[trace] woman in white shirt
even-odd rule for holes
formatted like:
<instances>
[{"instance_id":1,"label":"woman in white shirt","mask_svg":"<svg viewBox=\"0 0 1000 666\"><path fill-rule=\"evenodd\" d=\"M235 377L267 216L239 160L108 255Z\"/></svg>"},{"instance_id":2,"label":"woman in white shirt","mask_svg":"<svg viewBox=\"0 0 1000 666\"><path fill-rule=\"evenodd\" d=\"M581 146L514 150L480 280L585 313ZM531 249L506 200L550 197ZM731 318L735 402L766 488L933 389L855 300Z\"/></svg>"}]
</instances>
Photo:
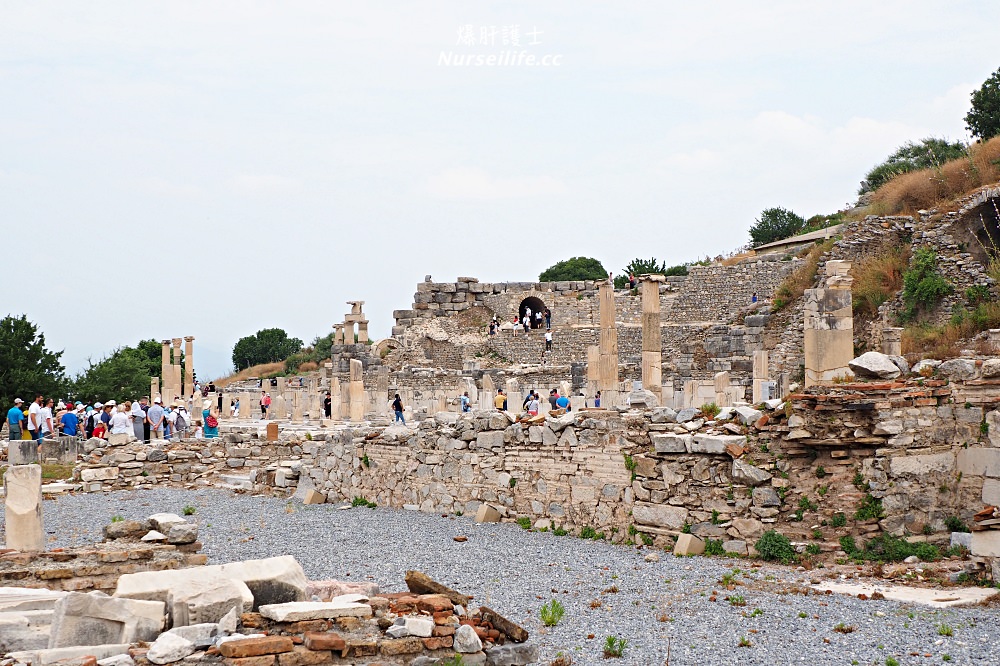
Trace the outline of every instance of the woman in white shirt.
<instances>
[{"instance_id":1,"label":"woman in white shirt","mask_svg":"<svg viewBox=\"0 0 1000 666\"><path fill-rule=\"evenodd\" d=\"M119 406L116 412L112 416L110 434L134 434L133 430L131 408L132 404L131 401L126 401L123 405Z\"/></svg>"}]
</instances>

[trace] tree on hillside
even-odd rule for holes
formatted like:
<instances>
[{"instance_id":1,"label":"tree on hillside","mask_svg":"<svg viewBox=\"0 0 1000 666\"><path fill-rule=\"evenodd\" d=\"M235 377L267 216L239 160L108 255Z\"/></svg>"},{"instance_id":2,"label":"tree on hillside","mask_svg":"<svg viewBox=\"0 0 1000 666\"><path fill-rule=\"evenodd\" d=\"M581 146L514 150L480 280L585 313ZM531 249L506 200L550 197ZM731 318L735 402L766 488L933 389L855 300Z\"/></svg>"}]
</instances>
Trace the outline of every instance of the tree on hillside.
<instances>
[{"instance_id":1,"label":"tree on hillside","mask_svg":"<svg viewBox=\"0 0 1000 666\"><path fill-rule=\"evenodd\" d=\"M117 348L96 363L88 359L88 367L73 380L72 391L76 399L88 402L111 399L122 400L139 398L149 393L150 377L161 375L162 344L154 339L142 340L134 347L125 346ZM182 360L182 378L184 365Z\"/></svg>"},{"instance_id":2,"label":"tree on hillside","mask_svg":"<svg viewBox=\"0 0 1000 666\"><path fill-rule=\"evenodd\" d=\"M757 247L795 235L804 226L805 222L803 218L791 211L780 207L764 209L760 217L750 229L751 247Z\"/></svg>"},{"instance_id":3,"label":"tree on hillside","mask_svg":"<svg viewBox=\"0 0 1000 666\"><path fill-rule=\"evenodd\" d=\"M628 277L630 273L639 276L644 274L663 273L667 270L665 262L660 262L654 257L649 259L636 258L629 262L621 272L614 277L614 284L616 288L620 289L628 287Z\"/></svg>"},{"instance_id":4,"label":"tree on hillside","mask_svg":"<svg viewBox=\"0 0 1000 666\"><path fill-rule=\"evenodd\" d=\"M942 138L927 137L918 143L908 142L901 146L884 161L871 169L861 183L858 191L859 195L874 191L890 180L900 174L923 169L940 167L944 162L965 156L967 152L967 146L960 142L950 142Z\"/></svg>"},{"instance_id":5,"label":"tree on hillside","mask_svg":"<svg viewBox=\"0 0 1000 666\"><path fill-rule=\"evenodd\" d=\"M44 335L23 315L16 317L9 315L0 320L0 402L5 410L12 406L14 398L20 397L27 402L33 399L37 392L47 396L58 396L64 393L66 386L65 369L60 360L62 352L54 352L46 348Z\"/></svg>"},{"instance_id":6,"label":"tree on hillside","mask_svg":"<svg viewBox=\"0 0 1000 666\"><path fill-rule=\"evenodd\" d=\"M984 141L1000 134L1000 68L987 79L979 90L974 91L971 95L971 109L965 117L968 130L979 139Z\"/></svg>"},{"instance_id":7,"label":"tree on hillside","mask_svg":"<svg viewBox=\"0 0 1000 666\"><path fill-rule=\"evenodd\" d=\"M539 282L573 281L588 280L599 280L607 278L608 272L597 259L585 257L574 257L567 260L561 261L548 268L539 275Z\"/></svg>"},{"instance_id":8,"label":"tree on hillside","mask_svg":"<svg viewBox=\"0 0 1000 666\"><path fill-rule=\"evenodd\" d=\"M237 341L232 353L232 361L237 371L259 364L281 361L302 349L303 341L297 338L289 338L286 332L281 328L261 329L254 335L244 337Z\"/></svg>"}]
</instances>

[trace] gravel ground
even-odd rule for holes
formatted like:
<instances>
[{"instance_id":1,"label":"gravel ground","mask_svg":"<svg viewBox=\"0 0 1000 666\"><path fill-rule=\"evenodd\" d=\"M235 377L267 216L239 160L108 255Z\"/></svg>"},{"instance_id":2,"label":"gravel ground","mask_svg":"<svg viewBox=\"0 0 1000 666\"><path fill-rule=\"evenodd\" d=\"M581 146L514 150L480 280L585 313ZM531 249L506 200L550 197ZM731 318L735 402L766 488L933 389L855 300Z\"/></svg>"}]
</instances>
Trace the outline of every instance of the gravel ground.
<instances>
[{"instance_id":1,"label":"gravel ground","mask_svg":"<svg viewBox=\"0 0 1000 666\"><path fill-rule=\"evenodd\" d=\"M941 663L947 654L952 664L1000 664L1000 609L983 607L938 611L886 601L863 601L848 596L781 594L790 585L807 582L802 571L771 566L750 569L750 562L720 558L677 558L663 553L660 562L644 561L650 551L521 530L516 524L477 524L469 517L448 517L381 508L340 510L334 505L303 506L272 498L235 495L226 490L160 490L67 496L44 503L45 525L52 547L98 542L101 528L114 514L140 520L155 512L181 512L186 505L194 505L205 552L213 563L291 554L298 559L310 579L374 580L386 591L401 591L406 569L419 569L523 624L541 648L544 665L561 653L572 656L573 664L664 664L670 644L670 664L722 665L727 664L884 664L890 656L900 664ZM745 608L727 604L719 579L736 566L745 572L736 577L744 583L731 593L745 596ZM566 617L554 628L544 628L538 619L540 606L553 597L566 605ZM611 634L629 641L622 660L605 660L602 655L604 639ZM857 629L845 635L832 630L839 622ZM954 631L951 637L938 634L943 623ZM451 539L457 534L469 537L464 544ZM721 590L717 601L710 602L711 590ZM752 646L737 646L743 636Z\"/></svg>"}]
</instances>

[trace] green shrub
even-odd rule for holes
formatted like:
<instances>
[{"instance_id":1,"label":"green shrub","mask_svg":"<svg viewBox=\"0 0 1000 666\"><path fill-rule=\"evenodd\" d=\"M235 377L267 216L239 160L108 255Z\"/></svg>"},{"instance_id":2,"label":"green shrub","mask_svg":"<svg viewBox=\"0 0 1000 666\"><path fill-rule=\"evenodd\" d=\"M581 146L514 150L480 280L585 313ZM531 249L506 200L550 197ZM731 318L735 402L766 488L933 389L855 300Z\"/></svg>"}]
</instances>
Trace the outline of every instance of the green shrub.
<instances>
[{"instance_id":1,"label":"green shrub","mask_svg":"<svg viewBox=\"0 0 1000 666\"><path fill-rule=\"evenodd\" d=\"M596 539L598 534L594 528L590 526L586 526L582 528L579 536L583 539Z\"/></svg>"},{"instance_id":2,"label":"green shrub","mask_svg":"<svg viewBox=\"0 0 1000 666\"><path fill-rule=\"evenodd\" d=\"M984 141L1000 133L1000 68L983 83L980 88L972 93L971 100L971 109L965 117L967 128L972 135Z\"/></svg>"},{"instance_id":3,"label":"green shrub","mask_svg":"<svg viewBox=\"0 0 1000 666\"><path fill-rule=\"evenodd\" d=\"M543 282L599 280L607 280L608 272L597 259L585 257L574 257L570 259L558 262L544 271L539 276L539 281Z\"/></svg>"},{"instance_id":4,"label":"green shrub","mask_svg":"<svg viewBox=\"0 0 1000 666\"><path fill-rule=\"evenodd\" d=\"M553 528L552 533L556 536L564 536L569 533L568 532L567 530L562 527L558 527L554 529Z\"/></svg>"},{"instance_id":5,"label":"green shrub","mask_svg":"<svg viewBox=\"0 0 1000 666\"><path fill-rule=\"evenodd\" d=\"M945 521L946 527L952 532L970 532L969 526L962 521L958 516L949 516Z\"/></svg>"},{"instance_id":6,"label":"green shrub","mask_svg":"<svg viewBox=\"0 0 1000 666\"><path fill-rule=\"evenodd\" d=\"M704 555L709 556L721 556L725 554L722 540L706 539Z\"/></svg>"},{"instance_id":7,"label":"green shrub","mask_svg":"<svg viewBox=\"0 0 1000 666\"><path fill-rule=\"evenodd\" d=\"M838 512L833 515L830 523L832 527L837 528L846 526L847 520L846 515L842 512Z\"/></svg>"},{"instance_id":8,"label":"green shrub","mask_svg":"<svg viewBox=\"0 0 1000 666\"><path fill-rule=\"evenodd\" d=\"M762 558L768 561L779 561L786 564L792 562L795 558L795 552L788 538L774 530L769 530L762 535L755 544L755 547Z\"/></svg>"},{"instance_id":9,"label":"green shrub","mask_svg":"<svg viewBox=\"0 0 1000 666\"><path fill-rule=\"evenodd\" d=\"M932 308L944 297L953 292L953 287L940 273L938 269L938 261L936 253L931 248L922 248L913 255L910 267L903 275L903 294L904 308L900 315L902 321L911 321L919 311Z\"/></svg>"},{"instance_id":10,"label":"green shrub","mask_svg":"<svg viewBox=\"0 0 1000 666\"><path fill-rule=\"evenodd\" d=\"M565 613L565 607L558 601L553 599L541 607L540 612L540 616L542 621L545 626L556 626L563 617Z\"/></svg>"},{"instance_id":11,"label":"green shrub","mask_svg":"<svg viewBox=\"0 0 1000 666\"><path fill-rule=\"evenodd\" d=\"M965 294L966 299L970 307L975 307L990 300L991 294L988 286L980 284L970 286L966 289Z\"/></svg>"},{"instance_id":12,"label":"green shrub","mask_svg":"<svg viewBox=\"0 0 1000 666\"><path fill-rule=\"evenodd\" d=\"M855 519L859 520L880 519L884 517L884 513L881 499L876 499L869 493L864 497L855 514Z\"/></svg>"},{"instance_id":13,"label":"green shrub","mask_svg":"<svg viewBox=\"0 0 1000 666\"><path fill-rule=\"evenodd\" d=\"M111 523L123 522L124 521L124 517L120 515L116 515L111 517Z\"/></svg>"},{"instance_id":14,"label":"green shrub","mask_svg":"<svg viewBox=\"0 0 1000 666\"><path fill-rule=\"evenodd\" d=\"M721 408L713 402L702 405L700 409L701 413L709 419L713 419L721 412Z\"/></svg>"},{"instance_id":15,"label":"green shrub","mask_svg":"<svg viewBox=\"0 0 1000 666\"><path fill-rule=\"evenodd\" d=\"M952 143L942 138L927 137L918 143L908 142L899 148L883 162L871 169L866 175L858 191L859 195L874 191L890 180L903 173L931 168L939 168L944 162L966 156L968 147L959 142Z\"/></svg>"},{"instance_id":16,"label":"green shrub","mask_svg":"<svg viewBox=\"0 0 1000 666\"><path fill-rule=\"evenodd\" d=\"M532 522L530 517L520 517L517 520L517 524L523 529L528 530L532 527Z\"/></svg>"},{"instance_id":17,"label":"green shrub","mask_svg":"<svg viewBox=\"0 0 1000 666\"><path fill-rule=\"evenodd\" d=\"M851 536L845 536L838 539L842 550L846 552L849 556L853 556L858 551L855 539Z\"/></svg>"},{"instance_id":18,"label":"green shrub","mask_svg":"<svg viewBox=\"0 0 1000 666\"><path fill-rule=\"evenodd\" d=\"M376 503L359 496L355 496L352 501L351 506L354 507L368 507L373 509L377 507Z\"/></svg>"},{"instance_id":19,"label":"green shrub","mask_svg":"<svg viewBox=\"0 0 1000 666\"><path fill-rule=\"evenodd\" d=\"M807 497L804 496L800 498L798 506L804 511L815 511L818 509L818 505Z\"/></svg>"},{"instance_id":20,"label":"green shrub","mask_svg":"<svg viewBox=\"0 0 1000 666\"><path fill-rule=\"evenodd\" d=\"M779 207L764 209L759 217L751 227L749 231L751 242L751 247L756 247L786 238L797 234L805 224L805 220L800 216L789 210Z\"/></svg>"},{"instance_id":21,"label":"green shrub","mask_svg":"<svg viewBox=\"0 0 1000 666\"><path fill-rule=\"evenodd\" d=\"M197 508L191 505L186 505L182 511L184 516L189 516L195 514Z\"/></svg>"},{"instance_id":22,"label":"green shrub","mask_svg":"<svg viewBox=\"0 0 1000 666\"><path fill-rule=\"evenodd\" d=\"M806 552L810 555L819 555L821 551L819 544L814 543L810 543L806 548Z\"/></svg>"}]
</instances>

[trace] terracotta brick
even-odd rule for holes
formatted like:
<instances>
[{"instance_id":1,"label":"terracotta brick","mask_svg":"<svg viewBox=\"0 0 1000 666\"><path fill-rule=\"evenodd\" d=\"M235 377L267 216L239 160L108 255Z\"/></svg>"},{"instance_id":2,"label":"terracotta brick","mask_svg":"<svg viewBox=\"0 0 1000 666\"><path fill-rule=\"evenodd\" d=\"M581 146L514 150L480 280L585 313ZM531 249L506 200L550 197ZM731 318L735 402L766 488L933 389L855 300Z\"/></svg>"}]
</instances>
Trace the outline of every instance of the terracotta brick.
<instances>
[{"instance_id":1,"label":"terracotta brick","mask_svg":"<svg viewBox=\"0 0 1000 666\"><path fill-rule=\"evenodd\" d=\"M429 650L435 650L449 648L453 646L453 636L442 636L440 637L434 637L421 639L424 646Z\"/></svg>"},{"instance_id":2,"label":"terracotta brick","mask_svg":"<svg viewBox=\"0 0 1000 666\"><path fill-rule=\"evenodd\" d=\"M450 624L450 623L455 616L452 611L442 611L433 613L433 617L435 624L440 625Z\"/></svg>"},{"instance_id":3,"label":"terracotta brick","mask_svg":"<svg viewBox=\"0 0 1000 666\"><path fill-rule=\"evenodd\" d=\"M265 622L263 617L258 613L243 613L240 618L240 624L245 627L250 628L258 628L263 627Z\"/></svg>"},{"instance_id":4,"label":"terracotta brick","mask_svg":"<svg viewBox=\"0 0 1000 666\"><path fill-rule=\"evenodd\" d=\"M346 631L351 631L360 628L362 621L356 617L342 617L336 619L337 624L340 629Z\"/></svg>"},{"instance_id":5,"label":"terracotta brick","mask_svg":"<svg viewBox=\"0 0 1000 666\"><path fill-rule=\"evenodd\" d=\"M446 596L438 594L427 594L419 596L417 604L419 609L436 615L439 612L446 611L449 613L453 612L453 604Z\"/></svg>"},{"instance_id":6,"label":"terracotta brick","mask_svg":"<svg viewBox=\"0 0 1000 666\"><path fill-rule=\"evenodd\" d=\"M126 551L112 551L110 552L103 552L98 555L98 560L102 562L120 562L128 560L130 554Z\"/></svg>"},{"instance_id":7,"label":"terracotta brick","mask_svg":"<svg viewBox=\"0 0 1000 666\"><path fill-rule=\"evenodd\" d=\"M307 632L304 636L304 643L306 647L311 650L335 650L339 651L345 648L345 641L337 632Z\"/></svg>"},{"instance_id":8,"label":"terracotta brick","mask_svg":"<svg viewBox=\"0 0 1000 666\"><path fill-rule=\"evenodd\" d=\"M36 572L37 577L42 580L49 580L71 578L74 576L73 570L69 568L60 568L56 569L47 569Z\"/></svg>"},{"instance_id":9,"label":"terracotta brick","mask_svg":"<svg viewBox=\"0 0 1000 666\"><path fill-rule=\"evenodd\" d=\"M420 638L411 637L396 639L387 639L382 641L379 647L381 654L389 656L418 653L423 650L424 644Z\"/></svg>"},{"instance_id":10,"label":"terracotta brick","mask_svg":"<svg viewBox=\"0 0 1000 666\"><path fill-rule=\"evenodd\" d=\"M456 627L452 625L442 625L440 626L435 626L432 630L432 636L436 637L453 636L456 632Z\"/></svg>"},{"instance_id":11,"label":"terracotta brick","mask_svg":"<svg viewBox=\"0 0 1000 666\"><path fill-rule=\"evenodd\" d=\"M293 641L288 636L267 636L258 638L251 638L223 643L220 647L220 652L224 657L237 658L277 654L293 651Z\"/></svg>"},{"instance_id":12,"label":"terracotta brick","mask_svg":"<svg viewBox=\"0 0 1000 666\"><path fill-rule=\"evenodd\" d=\"M292 652L280 654L277 656L279 666L312 666L333 660L332 655L330 651L315 651L302 647L295 647Z\"/></svg>"},{"instance_id":13,"label":"terracotta brick","mask_svg":"<svg viewBox=\"0 0 1000 666\"><path fill-rule=\"evenodd\" d=\"M275 655L262 655L260 656L237 658L227 658L222 661L227 666L274 666L275 659Z\"/></svg>"}]
</instances>

